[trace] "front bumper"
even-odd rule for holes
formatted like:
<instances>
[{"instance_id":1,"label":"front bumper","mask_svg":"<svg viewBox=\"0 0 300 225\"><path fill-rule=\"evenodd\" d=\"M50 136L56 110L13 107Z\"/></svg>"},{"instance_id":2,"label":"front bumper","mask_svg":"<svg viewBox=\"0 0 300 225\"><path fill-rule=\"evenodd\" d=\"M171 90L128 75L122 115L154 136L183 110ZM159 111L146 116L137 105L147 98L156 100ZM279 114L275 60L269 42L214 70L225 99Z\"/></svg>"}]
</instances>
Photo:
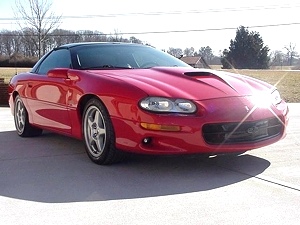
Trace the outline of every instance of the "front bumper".
<instances>
[{"instance_id":1,"label":"front bumper","mask_svg":"<svg viewBox=\"0 0 300 225\"><path fill-rule=\"evenodd\" d=\"M196 115L153 114L144 111L139 112L136 120L128 120L120 118L112 118L113 123L116 135L116 147L123 150L137 153L160 154L183 154L206 153L216 154L217 153L228 153L245 151L266 146L274 143L285 137L286 133L286 127L288 123L288 105L283 100L279 105L260 108L255 106L247 98L224 98L197 102L200 109ZM169 125L181 127L178 131L156 131L145 129L140 125L144 122L155 124Z\"/></svg>"}]
</instances>

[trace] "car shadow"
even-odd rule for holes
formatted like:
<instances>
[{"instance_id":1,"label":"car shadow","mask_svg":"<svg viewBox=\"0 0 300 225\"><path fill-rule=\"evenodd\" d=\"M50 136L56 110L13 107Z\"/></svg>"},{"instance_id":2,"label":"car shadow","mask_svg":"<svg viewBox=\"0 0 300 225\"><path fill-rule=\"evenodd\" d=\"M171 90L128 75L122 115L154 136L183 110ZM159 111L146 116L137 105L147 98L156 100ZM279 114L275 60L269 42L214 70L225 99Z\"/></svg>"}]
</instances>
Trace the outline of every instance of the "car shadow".
<instances>
[{"instance_id":1,"label":"car shadow","mask_svg":"<svg viewBox=\"0 0 300 225\"><path fill-rule=\"evenodd\" d=\"M0 195L11 198L40 202L53 203L116 200L163 196L211 190L244 181L261 173L270 166L270 162L264 159L247 154L236 157L224 157L204 158L200 156L151 156L133 155L124 162L108 166L100 166L93 163L89 160L85 152L83 143L75 139L50 133L46 133L39 137L31 138L21 138L13 131L0 133L1 148L0 153Z\"/></svg>"}]
</instances>

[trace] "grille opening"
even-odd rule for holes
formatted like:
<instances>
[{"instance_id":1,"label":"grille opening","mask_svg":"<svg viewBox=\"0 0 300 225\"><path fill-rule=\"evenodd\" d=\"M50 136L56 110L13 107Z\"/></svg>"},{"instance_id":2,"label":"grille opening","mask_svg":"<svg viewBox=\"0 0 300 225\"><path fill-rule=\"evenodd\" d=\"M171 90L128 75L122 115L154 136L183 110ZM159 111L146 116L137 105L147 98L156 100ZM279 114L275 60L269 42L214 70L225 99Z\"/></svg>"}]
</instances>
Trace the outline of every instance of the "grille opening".
<instances>
[{"instance_id":1,"label":"grille opening","mask_svg":"<svg viewBox=\"0 0 300 225\"><path fill-rule=\"evenodd\" d=\"M265 140L280 135L283 129L283 126L280 120L276 118L271 118L269 119L261 120L259 121L239 123L231 123L209 124L205 124L202 129L204 140L209 144L223 144L246 143Z\"/></svg>"}]
</instances>

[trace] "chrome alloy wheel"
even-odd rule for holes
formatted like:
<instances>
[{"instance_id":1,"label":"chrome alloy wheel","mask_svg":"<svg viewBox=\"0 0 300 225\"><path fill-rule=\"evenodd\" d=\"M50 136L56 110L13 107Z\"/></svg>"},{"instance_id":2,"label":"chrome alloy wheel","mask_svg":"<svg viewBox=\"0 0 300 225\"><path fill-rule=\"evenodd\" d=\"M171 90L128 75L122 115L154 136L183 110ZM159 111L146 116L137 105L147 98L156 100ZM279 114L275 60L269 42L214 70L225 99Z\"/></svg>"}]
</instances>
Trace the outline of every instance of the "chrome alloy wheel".
<instances>
[{"instance_id":1,"label":"chrome alloy wheel","mask_svg":"<svg viewBox=\"0 0 300 225\"><path fill-rule=\"evenodd\" d=\"M16 101L15 106L15 123L18 134L19 132L20 134L24 132L26 120L26 110L24 105L21 99L19 97Z\"/></svg>"},{"instance_id":2,"label":"chrome alloy wheel","mask_svg":"<svg viewBox=\"0 0 300 225\"><path fill-rule=\"evenodd\" d=\"M41 135L43 130L37 127L32 126L29 122L29 117L28 112L20 96L18 94L15 99L14 110L14 119L16 130L18 135L22 137L32 137Z\"/></svg>"},{"instance_id":3,"label":"chrome alloy wheel","mask_svg":"<svg viewBox=\"0 0 300 225\"><path fill-rule=\"evenodd\" d=\"M103 152L106 145L107 133L107 132L104 119L102 114L100 110L95 106L90 106L87 110L85 114L84 121L84 129L83 127L84 136L88 150L92 156L96 158L100 157Z\"/></svg>"}]
</instances>

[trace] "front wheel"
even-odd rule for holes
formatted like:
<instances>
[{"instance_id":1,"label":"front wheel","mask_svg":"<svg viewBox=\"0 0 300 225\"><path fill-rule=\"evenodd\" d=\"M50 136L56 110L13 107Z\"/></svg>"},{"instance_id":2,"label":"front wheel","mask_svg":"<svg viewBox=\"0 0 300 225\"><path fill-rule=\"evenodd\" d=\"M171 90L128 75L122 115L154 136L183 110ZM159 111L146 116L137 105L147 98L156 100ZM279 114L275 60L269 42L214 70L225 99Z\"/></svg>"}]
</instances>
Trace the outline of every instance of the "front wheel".
<instances>
[{"instance_id":1,"label":"front wheel","mask_svg":"<svg viewBox=\"0 0 300 225\"><path fill-rule=\"evenodd\" d=\"M84 140L86 151L90 159L97 164L111 164L117 161L121 161L121 152L115 148L115 137L113 127L108 113L106 109L102 103L97 99L91 99L85 107L83 115L82 128Z\"/></svg>"},{"instance_id":2,"label":"front wheel","mask_svg":"<svg viewBox=\"0 0 300 225\"><path fill-rule=\"evenodd\" d=\"M42 129L37 128L32 126L29 122L28 115L28 113L20 96L17 96L15 99L14 114L14 118L16 130L19 136L24 137L29 137L38 136L42 133Z\"/></svg>"}]
</instances>

